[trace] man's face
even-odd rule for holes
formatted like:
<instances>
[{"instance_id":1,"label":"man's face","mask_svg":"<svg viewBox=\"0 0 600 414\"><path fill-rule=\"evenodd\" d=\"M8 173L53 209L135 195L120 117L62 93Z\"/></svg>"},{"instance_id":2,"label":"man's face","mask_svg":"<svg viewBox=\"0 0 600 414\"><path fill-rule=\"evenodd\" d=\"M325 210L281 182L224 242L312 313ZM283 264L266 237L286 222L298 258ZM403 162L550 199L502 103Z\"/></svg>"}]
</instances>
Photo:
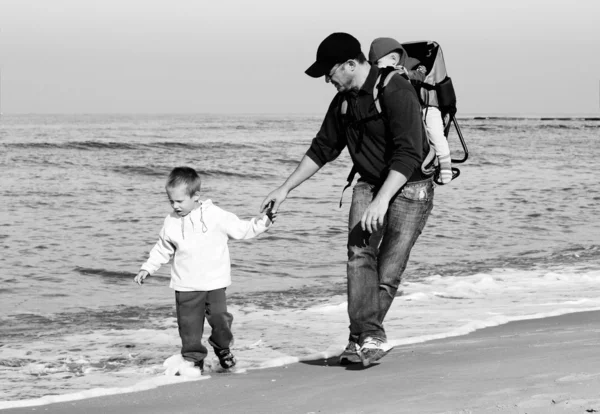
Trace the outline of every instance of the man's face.
<instances>
[{"instance_id":1,"label":"man's face","mask_svg":"<svg viewBox=\"0 0 600 414\"><path fill-rule=\"evenodd\" d=\"M337 64L332 68L328 75L325 75L325 81L334 85L339 92L345 92L349 91L352 84L352 76L351 72L347 70L347 62L342 62L344 63Z\"/></svg>"},{"instance_id":2,"label":"man's face","mask_svg":"<svg viewBox=\"0 0 600 414\"><path fill-rule=\"evenodd\" d=\"M175 187L170 187L166 189L167 194L171 205L174 211L181 217L183 217L190 213L197 205L199 198L199 194L197 193L191 196L188 194L186 185L182 184Z\"/></svg>"}]
</instances>

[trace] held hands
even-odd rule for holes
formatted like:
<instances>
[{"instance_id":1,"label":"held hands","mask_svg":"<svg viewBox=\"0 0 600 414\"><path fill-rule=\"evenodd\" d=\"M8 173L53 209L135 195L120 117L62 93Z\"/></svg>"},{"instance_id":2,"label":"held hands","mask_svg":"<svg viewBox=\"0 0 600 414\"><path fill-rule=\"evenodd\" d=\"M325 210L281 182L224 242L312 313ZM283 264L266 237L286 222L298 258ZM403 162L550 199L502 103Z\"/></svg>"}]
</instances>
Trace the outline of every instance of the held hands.
<instances>
[{"instance_id":1,"label":"held hands","mask_svg":"<svg viewBox=\"0 0 600 414\"><path fill-rule=\"evenodd\" d=\"M261 220L266 216L267 217L266 226L267 227L269 227L276 222L277 214L272 212L272 209L273 201L271 201L266 208L263 213L260 214L256 217L256 221Z\"/></svg>"},{"instance_id":2,"label":"held hands","mask_svg":"<svg viewBox=\"0 0 600 414\"><path fill-rule=\"evenodd\" d=\"M262 201L259 212L269 215L269 218L272 222L276 216L279 207L282 202L287 198L288 192L284 189L280 187L268 194L268 196Z\"/></svg>"},{"instance_id":3,"label":"held hands","mask_svg":"<svg viewBox=\"0 0 600 414\"><path fill-rule=\"evenodd\" d=\"M267 206L266 211L265 209L265 214L270 222L273 223L276 221L277 213L275 213L272 211L274 203L274 201L271 201Z\"/></svg>"},{"instance_id":4,"label":"held hands","mask_svg":"<svg viewBox=\"0 0 600 414\"><path fill-rule=\"evenodd\" d=\"M369 205L363 214L361 221L361 226L362 230L371 233L375 232L383 227L384 220L389 204L389 200L387 203L378 197L375 197Z\"/></svg>"},{"instance_id":5,"label":"held hands","mask_svg":"<svg viewBox=\"0 0 600 414\"><path fill-rule=\"evenodd\" d=\"M142 285L144 283L144 279L150 274L148 272L144 270L140 270L136 276L135 275L134 282L138 284L138 285Z\"/></svg>"}]
</instances>

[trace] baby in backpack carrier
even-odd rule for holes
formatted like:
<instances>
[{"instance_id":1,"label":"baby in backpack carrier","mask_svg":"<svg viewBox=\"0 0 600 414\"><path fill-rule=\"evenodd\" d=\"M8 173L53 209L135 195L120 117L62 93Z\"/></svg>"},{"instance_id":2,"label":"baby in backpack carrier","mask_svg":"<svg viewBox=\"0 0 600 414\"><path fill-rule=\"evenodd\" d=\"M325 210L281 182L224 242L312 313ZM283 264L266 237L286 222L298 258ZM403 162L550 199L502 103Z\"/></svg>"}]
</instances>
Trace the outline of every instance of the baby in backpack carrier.
<instances>
[{"instance_id":1,"label":"baby in backpack carrier","mask_svg":"<svg viewBox=\"0 0 600 414\"><path fill-rule=\"evenodd\" d=\"M451 159L449 147L447 140L444 134L444 126L440 109L434 106L425 106L422 110L427 137L431 145L431 150L422 165L423 172L428 173L432 173L434 169L434 157L437 157L437 162L440 168L439 181L443 184L449 183L452 179L452 172ZM405 50L399 42L391 38L377 38L371 43L369 54L369 62L376 65L381 68L391 66L403 70L410 81L423 82L426 76L426 69L418 60L408 56Z\"/></svg>"}]
</instances>

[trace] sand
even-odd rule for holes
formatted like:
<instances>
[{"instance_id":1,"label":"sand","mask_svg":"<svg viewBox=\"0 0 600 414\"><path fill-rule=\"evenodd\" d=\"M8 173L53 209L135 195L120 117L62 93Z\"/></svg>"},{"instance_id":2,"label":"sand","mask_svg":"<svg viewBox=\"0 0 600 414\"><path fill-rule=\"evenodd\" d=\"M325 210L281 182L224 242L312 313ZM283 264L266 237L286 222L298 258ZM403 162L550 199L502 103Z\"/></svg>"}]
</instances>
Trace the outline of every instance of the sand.
<instances>
[{"instance_id":1,"label":"sand","mask_svg":"<svg viewBox=\"0 0 600 414\"><path fill-rule=\"evenodd\" d=\"M321 360L238 374L213 375L211 379L166 386L151 390L34 407L3 410L1 414L32 412L55 413L312 413L584 413L600 412L600 312L584 312L549 318L514 322L502 326L480 330L468 335L395 348L380 363L364 369L360 364L342 368L335 360Z\"/></svg>"}]
</instances>

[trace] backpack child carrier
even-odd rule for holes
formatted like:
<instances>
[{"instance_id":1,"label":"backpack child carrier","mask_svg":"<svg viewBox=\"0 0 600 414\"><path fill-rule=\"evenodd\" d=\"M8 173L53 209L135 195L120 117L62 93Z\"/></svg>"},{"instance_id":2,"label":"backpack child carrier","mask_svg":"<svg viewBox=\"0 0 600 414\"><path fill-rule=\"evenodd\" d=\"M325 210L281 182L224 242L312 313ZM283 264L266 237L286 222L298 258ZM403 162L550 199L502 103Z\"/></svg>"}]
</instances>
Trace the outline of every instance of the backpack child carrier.
<instances>
[{"instance_id":1,"label":"backpack child carrier","mask_svg":"<svg viewBox=\"0 0 600 414\"><path fill-rule=\"evenodd\" d=\"M382 69L373 89L374 103L379 116L383 116L382 103L383 91L393 76L398 74L410 81L417 93L421 104L425 109L434 105L440 110L444 127L444 137L448 139L451 127L454 126L462 147L463 157L456 159L452 158L451 162L455 164L464 163L468 157L468 150L455 116L457 111L456 104L456 97L451 78L447 74L442 51L438 43L431 41L418 41L401 44L410 58L417 59L426 70L424 81L419 81L410 77L408 71L404 69L398 69L391 67ZM344 189L350 186L357 170L353 168L348 177L348 183ZM439 166L437 166L434 175L434 181L441 186L443 183L439 181ZM341 104L341 110L342 116L346 114L348 104L345 99ZM452 166L452 180L460 176L460 170ZM432 165L435 161L435 156L426 159L426 163Z\"/></svg>"},{"instance_id":2,"label":"backpack child carrier","mask_svg":"<svg viewBox=\"0 0 600 414\"><path fill-rule=\"evenodd\" d=\"M469 153L460 128L456 119L457 103L455 91L450 77L448 76L442 50L438 43L434 41L416 41L401 44L409 56L420 61L421 65L425 66L426 72L425 79L421 82L410 81L416 89L422 105L426 108L432 106L437 107L441 112L444 125L444 135L447 140L451 129L453 126L459 138L461 149L463 154L461 158L452 158L452 163L457 164L464 163L468 158ZM460 172L457 168L453 168L453 178L459 177Z\"/></svg>"}]
</instances>

